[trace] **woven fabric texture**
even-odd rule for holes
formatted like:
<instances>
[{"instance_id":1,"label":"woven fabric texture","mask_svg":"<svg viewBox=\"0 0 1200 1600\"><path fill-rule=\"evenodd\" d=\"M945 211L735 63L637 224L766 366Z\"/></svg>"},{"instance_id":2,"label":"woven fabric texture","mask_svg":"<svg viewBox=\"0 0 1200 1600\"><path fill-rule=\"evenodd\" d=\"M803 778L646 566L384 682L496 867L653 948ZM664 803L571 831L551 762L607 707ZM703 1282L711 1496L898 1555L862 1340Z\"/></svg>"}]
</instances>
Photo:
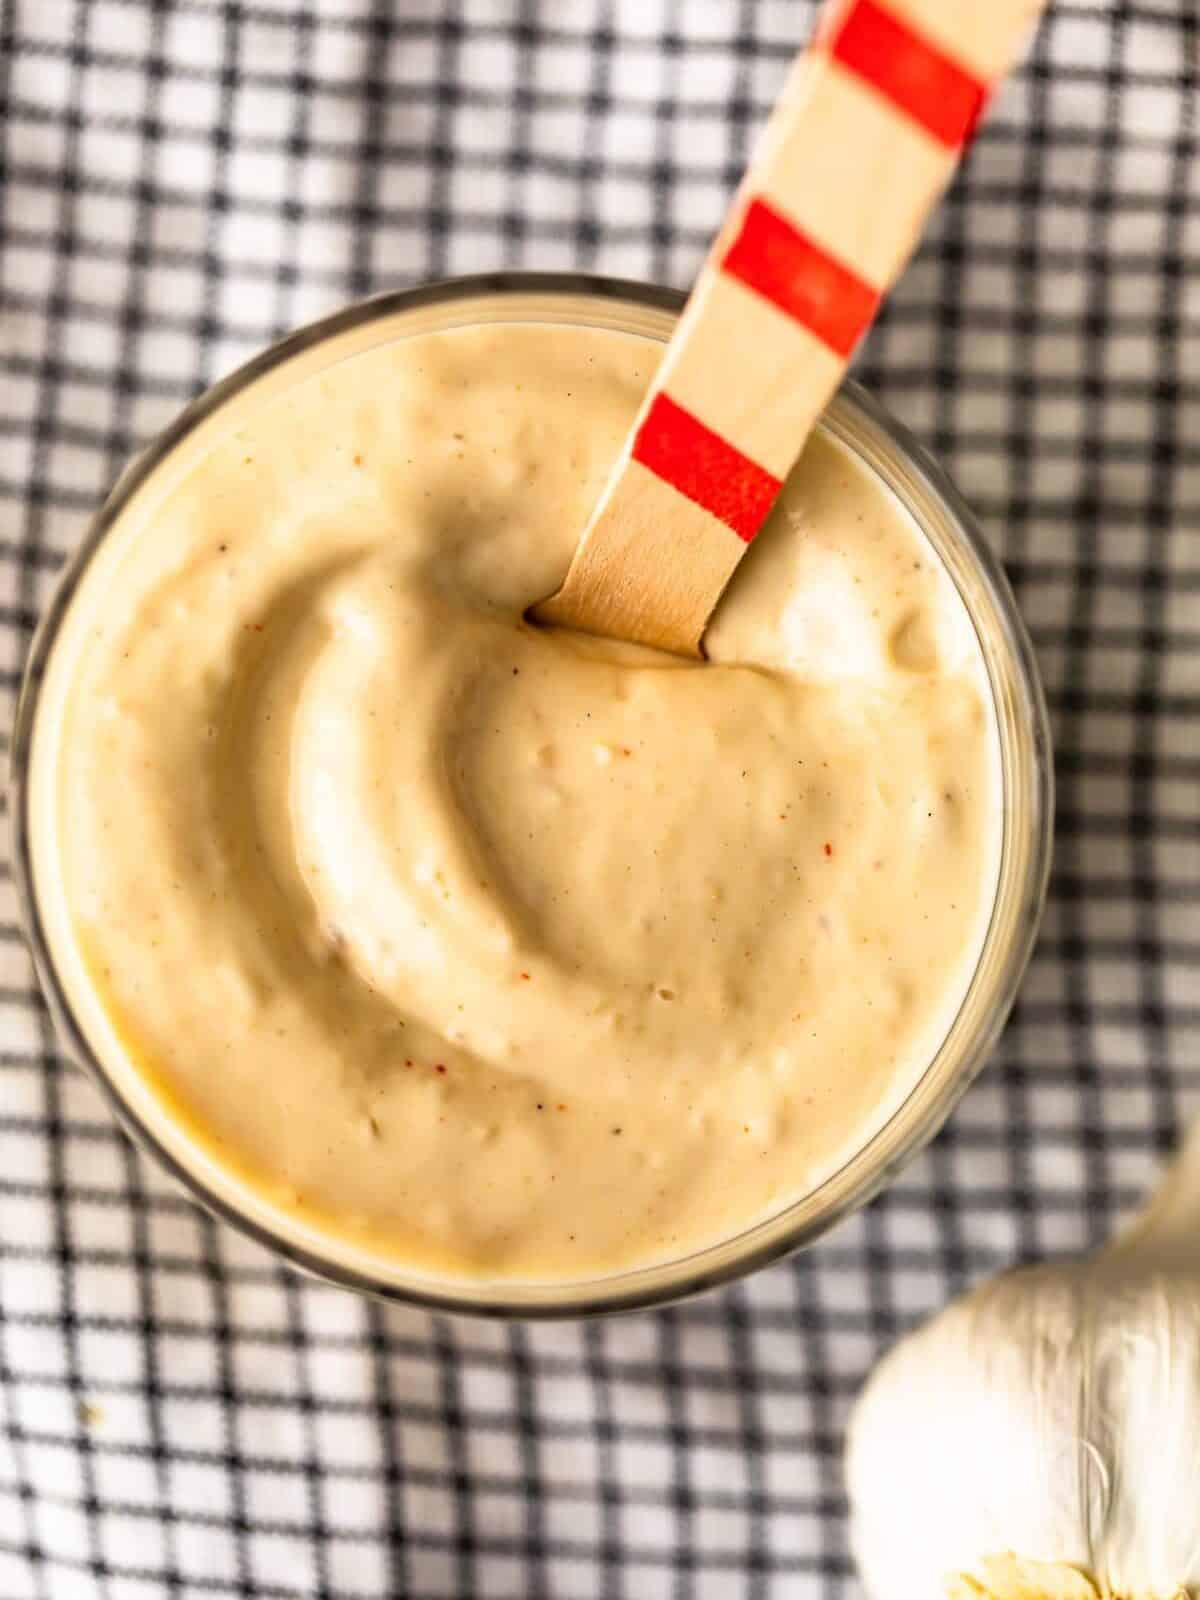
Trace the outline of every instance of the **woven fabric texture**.
<instances>
[{"instance_id":1,"label":"woven fabric texture","mask_svg":"<svg viewBox=\"0 0 1200 1600\"><path fill-rule=\"evenodd\" d=\"M188 1203L117 1131L94 1088L61 1058L35 987L6 869L0 932L0 1600L370 1600L449 1597L851 1597L840 1436L855 1389L895 1335L972 1280L1017 1260L1085 1249L1131 1212L1200 1096L1200 164L1196 146L1200 28L1193 0L1057 1L1021 69L1001 91L959 177L856 365L858 374L950 468L1006 563L1036 643L1057 737L1057 853L1044 932L1012 1024L945 1132L875 1204L802 1256L688 1307L588 1324L491 1326L384 1308L303 1281ZM575 267L687 286L814 9L806 0L5 0L1 5L0 691L9 728L22 660L55 574L122 465L192 394L284 331L365 292L473 269Z\"/></svg>"}]
</instances>

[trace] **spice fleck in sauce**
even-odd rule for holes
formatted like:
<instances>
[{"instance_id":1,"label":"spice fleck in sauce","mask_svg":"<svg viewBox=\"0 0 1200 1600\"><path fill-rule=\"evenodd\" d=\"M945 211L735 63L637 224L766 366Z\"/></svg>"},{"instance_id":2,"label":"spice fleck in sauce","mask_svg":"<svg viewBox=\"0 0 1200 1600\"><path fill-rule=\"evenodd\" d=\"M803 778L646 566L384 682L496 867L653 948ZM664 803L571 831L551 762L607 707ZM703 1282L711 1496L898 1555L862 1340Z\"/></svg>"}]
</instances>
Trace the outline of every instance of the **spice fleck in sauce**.
<instances>
[{"instance_id":1,"label":"spice fleck in sauce","mask_svg":"<svg viewBox=\"0 0 1200 1600\"><path fill-rule=\"evenodd\" d=\"M979 954L998 873L1000 791L996 731L978 644L957 593L915 524L880 483L831 437L815 437L716 616L705 666L528 626L524 609L556 587L657 359L657 346L624 334L529 324L432 333L358 353L289 389L187 465L144 526L115 531L120 563L85 583L70 618L76 656L60 714L52 830L38 870L59 882L71 941L110 1025L109 1066L149 1086L155 1106L268 1207L418 1271L468 1279L562 1280L649 1264L729 1237L804 1194L863 1144L918 1081L959 1006Z\"/></svg>"}]
</instances>

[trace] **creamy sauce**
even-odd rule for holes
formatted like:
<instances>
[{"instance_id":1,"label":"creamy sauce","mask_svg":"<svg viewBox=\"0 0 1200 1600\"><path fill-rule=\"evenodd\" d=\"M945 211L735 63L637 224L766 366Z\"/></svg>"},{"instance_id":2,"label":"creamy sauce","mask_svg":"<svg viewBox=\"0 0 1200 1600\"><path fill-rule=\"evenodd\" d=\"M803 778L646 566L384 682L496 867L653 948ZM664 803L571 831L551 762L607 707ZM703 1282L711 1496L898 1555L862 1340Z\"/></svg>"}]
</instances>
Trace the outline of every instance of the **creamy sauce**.
<instances>
[{"instance_id":1,"label":"creamy sauce","mask_svg":"<svg viewBox=\"0 0 1200 1600\"><path fill-rule=\"evenodd\" d=\"M721 607L701 666L526 625L524 608L556 587L659 353L652 342L606 331L513 325L425 335L357 354L286 392L190 466L103 586L79 599L85 635L66 702L56 773L56 865L78 950L127 1058L169 1116L270 1206L420 1272L477 1279L568 1280L649 1264L728 1238L804 1194L858 1150L916 1084L955 1015L979 955L995 888L1001 828L998 748L985 671L963 603L917 527L886 489L830 436L814 438Z\"/></svg>"}]
</instances>

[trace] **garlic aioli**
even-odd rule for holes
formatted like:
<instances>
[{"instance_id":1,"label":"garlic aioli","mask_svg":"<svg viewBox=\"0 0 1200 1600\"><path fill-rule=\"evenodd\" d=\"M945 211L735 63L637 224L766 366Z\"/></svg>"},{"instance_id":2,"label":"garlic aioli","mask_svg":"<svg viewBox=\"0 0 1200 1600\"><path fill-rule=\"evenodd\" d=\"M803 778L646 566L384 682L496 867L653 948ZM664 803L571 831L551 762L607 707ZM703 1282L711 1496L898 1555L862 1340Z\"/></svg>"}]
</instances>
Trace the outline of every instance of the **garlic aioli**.
<instances>
[{"instance_id":1,"label":"garlic aioli","mask_svg":"<svg viewBox=\"0 0 1200 1600\"><path fill-rule=\"evenodd\" d=\"M417 1272L459 1280L571 1281L671 1259L735 1235L801 1197L858 1151L916 1085L953 1020L979 958L996 888L1002 831L1000 753L986 670L963 602L915 522L879 480L829 435L814 437L712 622L707 665L528 626L524 609L556 588L658 358L660 345L625 333L529 323L455 328L362 350L285 390L184 464L150 522L127 538L104 581L84 582L70 615L76 650L61 709L38 868L60 886L68 941L111 1028L108 1065L136 1075L168 1123L274 1213Z\"/></svg>"}]
</instances>

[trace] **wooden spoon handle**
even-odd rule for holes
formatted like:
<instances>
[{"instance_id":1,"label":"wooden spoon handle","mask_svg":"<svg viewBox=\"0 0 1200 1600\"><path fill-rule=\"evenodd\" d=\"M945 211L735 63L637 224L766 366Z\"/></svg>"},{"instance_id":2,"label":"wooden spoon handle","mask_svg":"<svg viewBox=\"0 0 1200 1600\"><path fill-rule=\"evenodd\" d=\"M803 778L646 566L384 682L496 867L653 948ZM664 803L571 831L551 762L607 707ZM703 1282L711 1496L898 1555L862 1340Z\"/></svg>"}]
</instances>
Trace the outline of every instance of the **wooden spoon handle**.
<instances>
[{"instance_id":1,"label":"wooden spoon handle","mask_svg":"<svg viewBox=\"0 0 1200 1600\"><path fill-rule=\"evenodd\" d=\"M982 112L990 87L1010 63L1043 0L836 0L826 9L810 48L800 56L685 308L627 442L582 537L561 590L534 610L537 619L698 656L703 629L734 568L759 529L887 289L901 271Z\"/></svg>"}]
</instances>

